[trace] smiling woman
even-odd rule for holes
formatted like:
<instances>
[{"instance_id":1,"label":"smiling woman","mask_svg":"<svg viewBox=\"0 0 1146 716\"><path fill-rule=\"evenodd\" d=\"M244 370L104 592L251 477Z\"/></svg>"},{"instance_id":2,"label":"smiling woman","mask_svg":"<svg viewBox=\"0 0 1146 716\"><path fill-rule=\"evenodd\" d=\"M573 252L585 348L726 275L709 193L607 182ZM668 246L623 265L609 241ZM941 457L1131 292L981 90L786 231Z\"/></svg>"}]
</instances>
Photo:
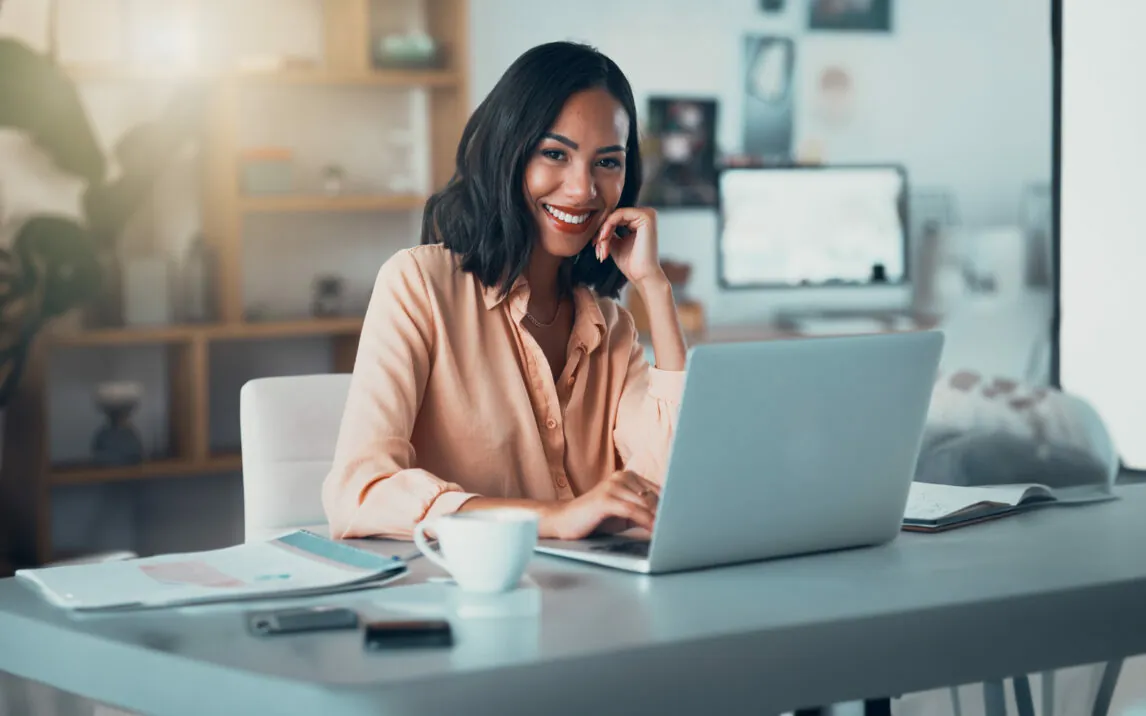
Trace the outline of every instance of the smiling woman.
<instances>
[{"instance_id":1,"label":"smiling woman","mask_svg":"<svg viewBox=\"0 0 1146 716\"><path fill-rule=\"evenodd\" d=\"M640 190L642 172L635 104L629 83L615 63L600 53L572 43L552 43L532 49L514 63L475 111L464 132L458 149L456 174L447 187L428 202L423 227L423 243L443 243L461 256L466 270L471 271L486 285L499 285L505 293L528 268L537 241L549 254L566 258L585 252L585 259L596 249L589 246L589 229L599 228L604 216L615 209L634 206ZM577 261L569 277L571 283L587 285L603 296L616 296L626 280L614 262ZM585 241L552 242L554 230L590 213L583 221ZM544 208L548 199L551 207L574 218L568 222ZM468 223L479 215L483 221Z\"/></svg>"},{"instance_id":2,"label":"smiling woman","mask_svg":"<svg viewBox=\"0 0 1146 716\"><path fill-rule=\"evenodd\" d=\"M593 532L639 526L651 530L682 387L685 349L669 283L658 260L655 213L633 206L640 191L641 170L636 111L629 83L615 63L591 47L564 42L537 46L516 60L470 118L457 149L455 173L448 185L426 203L421 246L397 254L381 268L366 318L335 459L322 494L333 534L342 538L369 535L410 537L417 522L446 513L509 506L537 512L540 536L575 539ZM648 313L657 367L647 364L631 316L613 300L627 281L639 293Z\"/></svg>"}]
</instances>

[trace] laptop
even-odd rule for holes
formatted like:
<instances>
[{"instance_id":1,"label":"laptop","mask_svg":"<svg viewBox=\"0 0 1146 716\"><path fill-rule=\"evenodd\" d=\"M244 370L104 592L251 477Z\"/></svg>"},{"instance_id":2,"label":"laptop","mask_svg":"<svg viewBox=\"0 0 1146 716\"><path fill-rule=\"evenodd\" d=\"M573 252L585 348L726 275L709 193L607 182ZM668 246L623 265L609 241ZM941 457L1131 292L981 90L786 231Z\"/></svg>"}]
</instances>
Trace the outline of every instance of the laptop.
<instances>
[{"instance_id":1,"label":"laptop","mask_svg":"<svg viewBox=\"0 0 1146 716\"><path fill-rule=\"evenodd\" d=\"M538 540L537 552L641 573L654 574L884 544L899 534L919 451L944 339L939 331L918 331L694 346L689 352L683 395L653 533L603 536L574 541Z\"/></svg>"}]
</instances>

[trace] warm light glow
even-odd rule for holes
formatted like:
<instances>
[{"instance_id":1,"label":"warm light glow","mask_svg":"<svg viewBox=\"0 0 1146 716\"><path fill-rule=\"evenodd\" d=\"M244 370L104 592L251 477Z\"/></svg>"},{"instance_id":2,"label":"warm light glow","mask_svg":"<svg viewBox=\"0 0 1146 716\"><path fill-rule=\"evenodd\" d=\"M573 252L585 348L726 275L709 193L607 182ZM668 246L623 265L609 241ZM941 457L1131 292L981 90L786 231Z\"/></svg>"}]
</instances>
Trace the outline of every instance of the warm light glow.
<instances>
[{"instance_id":1,"label":"warm light glow","mask_svg":"<svg viewBox=\"0 0 1146 716\"><path fill-rule=\"evenodd\" d=\"M143 69L192 70L197 66L197 16L195 3L185 0L168 0L158 3L153 0L128 0L129 54L132 64Z\"/></svg>"}]
</instances>

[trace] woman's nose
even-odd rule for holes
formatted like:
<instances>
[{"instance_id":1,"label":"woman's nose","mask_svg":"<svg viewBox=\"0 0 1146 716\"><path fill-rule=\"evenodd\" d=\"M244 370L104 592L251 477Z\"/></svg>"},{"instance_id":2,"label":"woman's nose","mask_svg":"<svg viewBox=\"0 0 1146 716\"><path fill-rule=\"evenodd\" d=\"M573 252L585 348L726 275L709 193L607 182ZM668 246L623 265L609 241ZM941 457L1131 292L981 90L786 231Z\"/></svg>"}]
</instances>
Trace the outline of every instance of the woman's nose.
<instances>
[{"instance_id":1,"label":"woman's nose","mask_svg":"<svg viewBox=\"0 0 1146 716\"><path fill-rule=\"evenodd\" d=\"M592 173L588 168L572 167L565 177L565 191L571 201L575 201L579 203L587 202L597 197L597 190Z\"/></svg>"}]
</instances>

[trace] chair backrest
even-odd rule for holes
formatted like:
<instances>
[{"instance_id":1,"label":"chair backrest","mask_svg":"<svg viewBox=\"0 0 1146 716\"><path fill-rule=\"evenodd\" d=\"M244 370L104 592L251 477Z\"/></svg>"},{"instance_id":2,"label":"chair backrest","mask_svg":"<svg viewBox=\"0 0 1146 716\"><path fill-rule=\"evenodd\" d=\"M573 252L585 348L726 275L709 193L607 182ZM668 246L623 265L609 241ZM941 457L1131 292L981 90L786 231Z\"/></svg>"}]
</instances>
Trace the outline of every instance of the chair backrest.
<instances>
[{"instance_id":1,"label":"chair backrest","mask_svg":"<svg viewBox=\"0 0 1146 716\"><path fill-rule=\"evenodd\" d=\"M323 525L326 521L321 501L321 485L331 465L350 382L350 374L329 374L262 378L249 381L241 388L240 405L245 531L246 542L272 538L296 528Z\"/></svg>"}]
</instances>

